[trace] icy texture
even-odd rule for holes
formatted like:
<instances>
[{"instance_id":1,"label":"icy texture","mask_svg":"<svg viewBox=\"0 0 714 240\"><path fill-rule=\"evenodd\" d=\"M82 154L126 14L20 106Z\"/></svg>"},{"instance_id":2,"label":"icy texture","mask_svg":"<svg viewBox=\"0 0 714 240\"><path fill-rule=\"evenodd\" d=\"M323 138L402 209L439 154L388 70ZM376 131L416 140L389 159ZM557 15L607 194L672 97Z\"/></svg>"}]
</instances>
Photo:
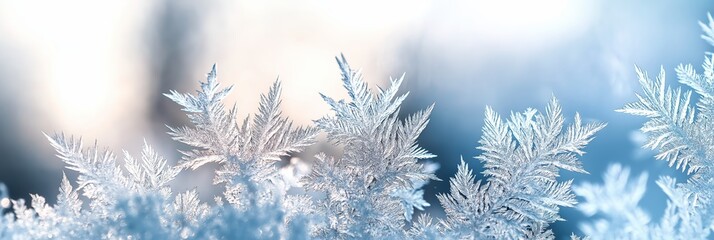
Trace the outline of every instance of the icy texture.
<instances>
[{"instance_id":1,"label":"icy texture","mask_svg":"<svg viewBox=\"0 0 714 240\"><path fill-rule=\"evenodd\" d=\"M233 88L218 89L215 64L205 83L201 83L201 89L196 96L171 91L167 96L181 106L196 127L170 128L173 138L195 148L190 151L183 152L184 156L178 167L195 169L209 162L219 162L221 166L214 179L215 184L225 184L224 197L228 202L242 210L257 204L270 203L280 203L289 186L283 179L275 164L283 156L288 156L288 153L299 151L313 143L317 132L315 128L293 128L292 123L280 115L280 83L276 81L270 89L268 95L261 95L259 111L251 122L248 116L242 123L236 122L236 110L235 105L230 111L226 111L221 101Z\"/></svg>"},{"instance_id":2,"label":"icy texture","mask_svg":"<svg viewBox=\"0 0 714 240\"><path fill-rule=\"evenodd\" d=\"M427 124L432 107L409 116L403 121L398 119L398 111L407 94L396 96L403 78L393 79L387 89L380 89L377 94L371 93L360 72L352 70L343 56L337 59L342 75L343 84L349 95L349 103L343 100L337 101L322 95L333 111L334 115L324 117L316 121L317 126L328 134L328 138L344 148L343 156L336 158L319 155L311 173L302 181L306 189L325 193L325 198L318 200L316 207L326 223L316 237L329 239L338 238L395 238L402 235L405 224L412 219L413 208L422 209L430 204L423 200L423 191L419 190L429 179L436 179L432 169L427 168L416 160L433 158L434 156L417 145L416 140Z\"/></svg>"},{"instance_id":3,"label":"icy texture","mask_svg":"<svg viewBox=\"0 0 714 240\"><path fill-rule=\"evenodd\" d=\"M599 185L587 183L574 187L574 192L585 199L577 208L588 216L593 216L597 214L601 217L591 223L581 224L581 231L592 239L706 239L709 233L709 227L703 225L703 217L695 210L697 202L696 195L681 187L677 187L675 179L668 177L661 177L657 182L658 186L664 191L669 200L663 217L659 223L651 223L648 214L642 209L637 206L646 191L647 174L642 174L633 181L629 179L629 169L621 167L618 163L610 166L603 176L605 184Z\"/></svg>"},{"instance_id":4,"label":"icy texture","mask_svg":"<svg viewBox=\"0 0 714 240\"><path fill-rule=\"evenodd\" d=\"M0 209L6 213L0 218L0 239L360 239L494 239L553 238L548 224L561 219L558 215L559 208L572 206L576 203L570 191L571 181L556 181L560 169L585 173L576 157L584 153L582 149L604 125L597 123L583 124L577 113L572 124L566 126L558 103L554 98L542 114L531 108L522 113L512 113L507 122L488 107L480 149L485 152L479 157L485 167L486 181L477 181L463 159L455 176L450 180L451 192L437 196L447 213L446 219L434 219L424 213L412 222L414 212L428 207L422 188L431 180L438 180L434 174L439 165L427 161L435 156L417 145L417 138L427 125L432 106L401 119L399 115L400 107L407 94L397 95L403 77L391 80L389 87L372 93L359 72L350 68L343 56L337 59L349 100L338 100L323 96L333 113L315 121L316 127L296 128L279 112L280 85L277 81L261 99L257 115L238 122L235 108L227 110L222 102L232 88L219 88L214 67L196 95L172 92L166 96L182 106L194 126L170 128L169 134L176 140L190 146L176 167L159 155L146 143L140 157L124 152L121 162L111 151L94 146L84 149L81 140L59 134L47 137L69 169L80 174L76 180L62 179L57 205L48 205L42 196L33 195L29 207L22 199L14 200L7 198L7 189L0 183ZM291 195L286 192L295 179L285 179L276 164L281 159L314 143L318 130L325 132L330 141L343 149L341 156L318 155L309 174L298 179L309 195ZM198 168L208 163L219 164L213 182L225 188L221 196L215 196L215 203L202 203L197 196L197 189L175 194L168 185L180 171Z\"/></svg>"},{"instance_id":5,"label":"icy texture","mask_svg":"<svg viewBox=\"0 0 714 240\"><path fill-rule=\"evenodd\" d=\"M32 195L31 208L26 207L24 200L8 200L4 185L0 185L0 210L11 206L12 210L0 219L0 239L255 239L303 239L308 237L307 225L303 221L289 222L290 218L302 217L301 211L286 206L300 198L286 196L287 185L283 181L275 164L281 157L304 148L312 143L317 131L313 128L293 128L290 122L280 116L279 105L280 85L276 81L267 95L261 96L259 112L252 122L247 119L240 126L235 120L235 109L226 112L221 101L232 88L218 89L215 65L197 95L182 94L173 91L167 96L184 107L195 127L171 128L170 134L177 140L192 146L193 150L185 152L179 167L172 166L146 143L139 159L124 151L123 164L119 164L114 154L95 145L83 150L81 140L59 134L48 138L67 168L79 173L75 189L65 176L62 180L58 202L55 206L48 205L42 196ZM224 204L221 197L216 197L217 203L213 207L199 201L195 190L174 194L167 185L182 169L199 167L207 162L219 162L223 167L216 172L215 182L225 185L224 197L229 204Z\"/></svg>"},{"instance_id":6,"label":"icy texture","mask_svg":"<svg viewBox=\"0 0 714 240\"><path fill-rule=\"evenodd\" d=\"M432 239L435 233L439 238L478 239L521 239L525 238L546 239L554 238L548 227L550 223L563 219L558 216L559 207L572 207L576 202L570 189L572 180L561 182L556 181L560 169L585 173L576 157L584 153L582 149L605 124L598 123L582 124L580 117L577 113L573 123L564 130L564 122L558 102L553 98L542 115L532 108L522 113L512 113L510 119L504 122L499 115L490 108L486 108L486 119L479 148L485 152L477 157L484 165L483 174L488 178L483 184L481 180L475 181L475 177L462 158L455 177L450 180L451 192L438 197L447 214L447 218L439 221L439 225L434 225L427 215L420 218L411 233L420 238Z\"/></svg>"},{"instance_id":7,"label":"icy texture","mask_svg":"<svg viewBox=\"0 0 714 240\"><path fill-rule=\"evenodd\" d=\"M659 151L656 158L668 161L669 165L687 172L690 176L686 183L676 183L675 179L668 177L662 177L656 182L668 197L668 204L663 217L658 224L652 224L647 216L637 205L646 188L646 176L639 177L637 181L626 183L630 172L619 166L612 166L604 178L604 185L585 184L576 188L575 192L587 200L578 207L587 215L600 214L605 217L580 228L594 239L708 239L714 226L714 140L714 71L711 53L707 53L703 64L704 72L698 74L692 65L679 65L676 70L679 82L690 87L699 95L696 106L691 105L691 91L684 91L680 88L672 89L666 85L664 69L654 81L642 69L636 69L644 93L636 95L639 101L628 104L618 111L649 118L640 129L647 135L647 141L644 147ZM714 21L709 14L709 24L699 23L706 34L701 37L714 46Z\"/></svg>"}]
</instances>

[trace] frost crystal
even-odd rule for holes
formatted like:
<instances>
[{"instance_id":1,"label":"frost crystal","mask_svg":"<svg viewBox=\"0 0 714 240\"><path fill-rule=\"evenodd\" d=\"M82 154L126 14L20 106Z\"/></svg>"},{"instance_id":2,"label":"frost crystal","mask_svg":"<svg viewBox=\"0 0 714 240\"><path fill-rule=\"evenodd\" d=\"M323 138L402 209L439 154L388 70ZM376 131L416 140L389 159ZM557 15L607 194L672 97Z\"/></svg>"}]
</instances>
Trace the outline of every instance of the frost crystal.
<instances>
[{"instance_id":1,"label":"frost crystal","mask_svg":"<svg viewBox=\"0 0 714 240\"><path fill-rule=\"evenodd\" d=\"M376 95L370 92L359 71L352 70L343 56L337 59L342 75L343 84L349 95L351 101L337 100L321 95L334 111L334 116L328 116L316 121L317 127L328 133L328 138L344 147L344 155L339 158L331 158L324 155L319 155L311 173L302 182L307 189L325 193L325 198L319 200L316 206L327 224L316 237L323 238L395 238L401 235L406 222L410 220L414 208L421 209L429 204L422 199L423 191L419 190L428 180L436 179L432 169L426 168L416 160L434 158L432 154L418 146L416 142L417 138L426 126L432 107L414 114L402 121L398 119L399 107L408 94L397 96L397 91L404 78L392 79L388 89L380 89Z\"/></svg>"},{"instance_id":2,"label":"frost crystal","mask_svg":"<svg viewBox=\"0 0 714 240\"><path fill-rule=\"evenodd\" d=\"M0 239L360 239L498 239L553 238L547 225L559 219L559 207L572 206L575 202L570 190L571 181L557 182L559 169L585 173L576 157L604 124L583 124L577 113L572 124L566 127L557 101L553 99L542 115L532 108L522 113L515 113L505 122L489 107L486 111L486 122L480 148L484 153L478 157L485 165L486 182L477 181L463 160L455 177L451 179L451 192L438 197L447 214L445 219L434 219L425 213L412 222L415 210L422 210L431 205L424 199L422 187L432 180L438 180L434 174L439 165L426 161L436 156L417 145L417 138L427 125L432 106L401 119L398 111L407 94L397 95L403 77L391 80L389 87L372 93L359 72L350 67L343 56L337 59L349 100L338 100L322 95L334 113L315 121L316 127L296 128L280 112L280 85L277 81L261 99L258 113L241 121L236 121L236 107L227 110L222 102L233 87L219 88L215 65L195 96L174 91L165 95L182 106L194 126L169 128L174 139L190 146L177 166L173 166L145 142L141 156L133 156L124 150L121 162L112 152L94 145L85 149L80 139L57 134L48 138L67 168L80 174L74 182L63 176L57 205L49 205L42 196L32 195L29 208L23 199L9 200L5 186L0 183ZM219 164L213 181L226 189L212 204L200 202L196 189L174 194L168 184L183 170L198 168L208 163ZM319 129L325 131L329 140L343 149L342 156L317 155L310 173L305 176L284 177L276 162L313 144ZM288 194L288 190L298 180L309 194L304 195Z\"/></svg>"},{"instance_id":3,"label":"frost crystal","mask_svg":"<svg viewBox=\"0 0 714 240\"><path fill-rule=\"evenodd\" d=\"M288 187L283 180L275 164L283 156L287 156L291 152L297 152L312 144L317 133L314 128L293 128L292 123L282 116L279 109L280 101L280 83L276 81L270 89L268 95L261 95L259 111L252 121L248 117L241 123L236 121L236 106L226 112L221 101L233 88L218 89L215 64L205 83L201 83L201 89L196 96L171 91L167 96L182 106L196 127L170 128L170 134L177 140L195 148L191 151L186 151L179 167L195 169L209 162L218 162L223 166L216 173L214 184L225 183L226 190L224 194L227 201L242 209L263 202L272 202L283 197Z\"/></svg>"},{"instance_id":4,"label":"frost crystal","mask_svg":"<svg viewBox=\"0 0 714 240\"><path fill-rule=\"evenodd\" d=\"M680 88L672 89L665 84L665 73L663 69L654 81L642 69L636 69L643 93L637 95L638 101L628 104L618 111L650 118L640 130L647 135L647 141L644 147L659 151L656 158L668 161L669 165L687 172L690 176L686 183L678 183L671 177L662 177L656 182L669 198L664 215L659 224L650 224L648 217L636 206L645 189L645 176L633 183L625 183L628 178L628 171L618 166L611 167L605 177L605 186L586 184L576 188L576 193L587 200L579 208L589 216L600 212L606 217L590 225L583 225L582 230L596 239L708 239L714 226L714 133L714 66L711 53L707 53L703 64L704 72L698 74L692 65L679 65L676 70L679 82L690 87L699 95L696 107L691 105L691 91L684 91ZM709 14L709 24L699 23L705 33L702 38L714 46L714 21Z\"/></svg>"},{"instance_id":5,"label":"frost crystal","mask_svg":"<svg viewBox=\"0 0 714 240\"><path fill-rule=\"evenodd\" d=\"M577 208L590 217L599 214L602 218L588 224L581 224L582 231L592 239L706 239L710 230L704 225L702 216L695 210L697 203L696 195L681 187L677 187L675 179L668 177L661 177L657 182L658 186L663 190L669 199L664 215L658 224L650 223L650 218L638 205L646 190L647 174L642 174L634 181L629 180L629 169L622 167L618 163L610 166L604 176L604 185L599 185L587 183L574 187L574 192L586 200Z\"/></svg>"},{"instance_id":6,"label":"frost crystal","mask_svg":"<svg viewBox=\"0 0 714 240\"><path fill-rule=\"evenodd\" d=\"M261 96L259 112L251 123L247 118L240 126L235 120L235 109L226 112L221 101L232 88L218 89L215 65L196 96L173 91L167 96L184 107L195 127L171 128L170 134L177 140L195 148L184 153L184 158L178 167L171 166L146 143L139 159L125 151L123 164L118 164L117 157L109 151L101 149L96 145L83 150L81 140L59 134L48 138L67 168L79 173L75 189L66 177L62 179L57 205L49 206L42 196L32 195L31 208L27 208L24 200L8 200L4 185L0 185L0 201L3 210L12 204L12 211L0 218L0 239L237 239L302 239L308 236L303 223L286 224L288 217L301 217L300 211L287 207L292 200L284 195L287 188L274 163L282 157L311 145L317 132L314 128L293 128L291 122L280 116L279 106L280 85L277 81L266 95ZM219 162L223 167L216 172L215 182L225 184L224 198L232 205L218 204L212 207L199 201L196 190L173 194L168 184L183 168L195 169L208 162ZM80 193L88 203L85 209Z\"/></svg>"},{"instance_id":7,"label":"frost crystal","mask_svg":"<svg viewBox=\"0 0 714 240\"><path fill-rule=\"evenodd\" d=\"M448 238L492 239L516 239L529 238L546 239L553 238L552 232L547 229L550 223L563 219L558 216L559 206L572 207L576 202L570 190L572 180L557 182L559 169L585 173L576 157L584 153L581 149L592 140L594 134L606 125L599 123L582 124L580 116L576 113L573 124L564 129L564 122L558 102L554 98L545 110L545 114L539 114L535 109L529 109L522 113L512 113L510 119L505 122L490 108L486 108L486 119L479 148L485 152L477 157L484 165L483 174L488 178L483 184L481 180L475 182L475 177L462 158L455 177L450 180L451 193L438 195L439 199L447 214L447 219L440 221L439 229Z\"/></svg>"}]
</instances>

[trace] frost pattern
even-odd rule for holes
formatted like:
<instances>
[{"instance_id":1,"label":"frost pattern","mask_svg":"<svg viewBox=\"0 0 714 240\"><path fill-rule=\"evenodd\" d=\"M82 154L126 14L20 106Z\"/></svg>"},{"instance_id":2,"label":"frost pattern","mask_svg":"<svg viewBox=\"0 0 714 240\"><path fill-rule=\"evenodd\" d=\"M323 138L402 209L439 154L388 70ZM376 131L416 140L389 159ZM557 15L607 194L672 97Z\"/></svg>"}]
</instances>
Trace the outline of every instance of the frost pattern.
<instances>
[{"instance_id":1,"label":"frost pattern","mask_svg":"<svg viewBox=\"0 0 714 240\"><path fill-rule=\"evenodd\" d=\"M275 163L291 152L297 152L312 144L317 133L315 128L293 128L292 123L282 116L279 108L281 87L279 82L275 81L267 95L261 95L260 100L259 111L251 122L249 116L241 123L236 121L236 106L226 112L221 101L233 88L218 89L215 64L205 83L201 83L201 89L196 96L172 91L166 96L181 105L196 127L170 128L170 133L174 139L193 147L193 150L183 152L184 156L178 167L195 169L209 162L219 162L222 167L216 171L215 184L225 184L224 196L227 201L242 210L260 203L280 201L289 187L282 178Z\"/></svg>"},{"instance_id":2,"label":"frost pattern","mask_svg":"<svg viewBox=\"0 0 714 240\"><path fill-rule=\"evenodd\" d=\"M316 121L317 126L328 134L328 138L344 148L343 157L335 158L319 155L311 173L302 181L306 189L324 193L325 197L317 202L318 213L324 214L325 226L316 237L328 239L341 238L395 238L402 235L405 223L411 220L413 208L422 209L430 204L423 200L423 191L419 190L428 180L436 179L433 168L427 168L417 160L436 157L417 145L416 140L427 124L433 106L409 116L403 121L398 119L399 107L408 94L397 96L397 91L404 78L390 79L391 85L386 89L379 89L377 94L371 93L360 72L351 69L343 55L337 61L341 71L343 84L350 98L348 102L341 100L337 101L329 97L321 95L334 111L334 116L326 116Z\"/></svg>"},{"instance_id":3,"label":"frost pattern","mask_svg":"<svg viewBox=\"0 0 714 240\"><path fill-rule=\"evenodd\" d=\"M637 181L625 184L629 175L629 171L619 166L610 167L605 177L604 185L585 184L576 188L576 193L587 200L579 208L588 215L600 213L606 216L592 224L582 226L582 230L596 239L707 239L714 227L714 161L714 66L711 53L706 53L703 66L704 72L698 74L692 65L679 65L676 70L679 82L690 87L699 95L696 106L692 106L691 91L684 91L680 88L671 88L666 85L664 68L653 81L643 70L635 68L643 90L642 94L637 94L638 101L626 105L617 111L649 118L640 130L647 135L647 141L644 147L659 151L655 158L668 161L669 165L687 172L690 176L686 183L676 183L675 179L668 177L662 177L656 182L669 198L663 219L657 224L652 224L647 216L636 206L645 190L646 177L640 176ZM708 15L709 24L699 23L704 32L703 39L714 46L714 20Z\"/></svg>"},{"instance_id":4,"label":"frost pattern","mask_svg":"<svg viewBox=\"0 0 714 240\"><path fill-rule=\"evenodd\" d=\"M587 183L574 187L574 192L586 200L577 208L588 216L600 215L605 217L596 220L592 223L582 224L580 227L584 234L593 239L706 239L709 233L709 227L704 225L702 216L695 210L698 201L696 195L684 188L677 187L676 180L670 177L661 177L656 184L662 189L669 199L664 215L659 223L651 223L648 214L642 209L637 206L646 191L647 174L643 173L634 180L630 180L630 170L618 164L610 166L603 176L605 184L601 185Z\"/></svg>"},{"instance_id":5,"label":"frost pattern","mask_svg":"<svg viewBox=\"0 0 714 240\"><path fill-rule=\"evenodd\" d=\"M582 124L579 114L575 115L574 122L564 129L564 122L558 102L554 98L546 108L544 115L533 109L529 109L522 113L512 113L510 119L504 122L499 115L490 108L486 108L486 117L479 149L485 152L477 157L484 165L483 174L488 178L483 184L481 180L475 181L475 177L462 158L455 177L450 180L451 192L437 197L447 213L447 218L439 221L438 226L432 226L428 217L419 220L416 232L424 238L431 238L435 228L447 238L490 239L521 239L525 238L546 239L554 238L548 227L550 223L563 219L558 216L559 207L572 207L575 203L574 195L570 191L572 180L558 183L559 169L585 173L576 157L583 154L582 148L592 140L594 134L606 125L601 123Z\"/></svg>"},{"instance_id":6,"label":"frost pattern","mask_svg":"<svg viewBox=\"0 0 714 240\"><path fill-rule=\"evenodd\" d=\"M301 211L286 206L302 198L298 196L286 196L287 185L279 175L275 162L292 152L300 151L313 142L318 130L314 128L293 128L291 122L280 116L279 105L280 85L277 81L266 95L262 95L258 114L251 122L247 118L240 126L235 120L235 108L226 112L221 101L232 88L218 89L215 64L196 96L172 91L167 96L182 106L195 127L169 128L174 139L192 146L193 150L184 152L184 158L177 168L172 166L146 143L139 159L124 151L123 164L118 164L117 157L111 152L96 145L84 150L81 140L59 134L47 137L68 169L80 173L74 188L67 178L63 177L57 204L53 206L48 205L42 196L32 195L31 208L26 207L24 200L8 200L4 185L0 185L0 209L11 207L11 211L0 218L0 239L256 239L306 239L309 232L304 221L288 222L290 218L302 217ZM219 162L223 167L216 172L215 183L225 185L224 197L229 204L223 204L223 198L217 197L214 207L199 201L196 190L173 194L168 185L183 168L195 169L208 162Z\"/></svg>"},{"instance_id":7,"label":"frost pattern","mask_svg":"<svg viewBox=\"0 0 714 240\"><path fill-rule=\"evenodd\" d=\"M445 219L435 219L424 213L412 221L415 212L429 206L422 189L429 181L438 180L434 174L438 165L427 160L436 157L417 144L417 139L428 123L432 105L403 119L398 117L401 104L408 94L397 95L403 77L391 80L388 88L371 91L359 71L351 68L343 56L336 59L349 100L338 100L322 95L333 113L315 121L316 127L294 127L280 112L280 85L277 81L261 99L258 113L241 121L236 121L236 107L227 110L222 101L233 87L219 88L215 64L195 95L172 91L166 96L182 106L193 126L168 128L173 139L189 146L177 166L173 166L145 142L139 158L124 151L122 161L110 151L94 145L84 149L81 139L58 134L47 137L69 169L80 174L74 182L63 176L57 204L49 205L42 196L33 195L28 208L23 199L9 200L5 186L0 183L0 210L6 212L0 219L0 239L361 239L494 239L553 238L548 224L562 219L558 216L559 207L572 207L576 202L570 191L571 181L557 182L560 169L585 173L577 159L582 150L605 124L597 123L583 124L577 113L571 125L566 126L558 103L554 98L542 113L530 108L522 113L513 113L506 122L490 108L486 108L486 120L479 149L485 151L479 158L485 167L486 181L477 180L463 160L451 182L451 192L437 196L448 215ZM307 191L307 195L287 194L295 179L284 179L275 163L294 152L301 151L313 143L319 130L326 132L329 141L344 149L341 156L317 155L311 172L298 180ZM175 194L168 185L180 171L196 169L208 163L219 164L213 181L226 190L211 203L200 202L196 189Z\"/></svg>"}]
</instances>

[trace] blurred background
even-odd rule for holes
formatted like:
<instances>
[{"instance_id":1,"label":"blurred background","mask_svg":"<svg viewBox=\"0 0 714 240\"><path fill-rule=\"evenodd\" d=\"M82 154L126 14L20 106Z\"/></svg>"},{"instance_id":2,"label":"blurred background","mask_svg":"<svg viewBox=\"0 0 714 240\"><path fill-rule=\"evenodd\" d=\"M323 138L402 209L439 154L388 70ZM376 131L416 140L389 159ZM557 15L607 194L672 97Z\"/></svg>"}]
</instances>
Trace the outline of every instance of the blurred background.
<instances>
[{"instance_id":1,"label":"blurred background","mask_svg":"<svg viewBox=\"0 0 714 240\"><path fill-rule=\"evenodd\" d=\"M54 202L63 170L71 177L41 132L82 136L87 146L95 140L117 153L123 149L138 154L144 138L173 163L180 157L175 149L184 147L170 140L165 127L189 124L177 106L161 95L172 89L192 93L214 62L218 64L218 76L223 86L236 85L227 103L237 102L240 118L256 112L259 97L279 75L283 85L283 112L297 123L304 126L330 112L317 93L345 99L334 56L344 52L353 67L360 67L372 86L385 86L389 76L407 75L402 90L411 92L402 111L409 114L436 102L431 122L420 138L421 145L437 155L438 176L445 180L454 173L461 155L480 172L478 160L467 160L481 153L475 148L480 137L485 106L489 105L503 115L533 107L542 109L553 95L559 99L569 120L577 110L589 121L601 121L609 124L586 149L587 153L582 159L590 175L562 173L564 179L599 182L607 165L618 161L632 168L634 173L649 172L650 184L642 204L656 220L665 208L665 197L653 182L660 175L676 175L681 182L687 177L653 158L653 153L640 148L645 138L637 131L645 119L612 111L633 100L639 88L634 71L635 64L654 74L663 65L671 84L676 84L673 69L680 63L702 64L704 52L713 50L701 39L698 21L706 20L706 13L714 10L711 1L642 0L630 1L565 0L435 1L316 1L142 0L110 1L72 0L0 0L0 181L7 185L13 198L29 198L29 193L39 193ZM209 184L213 174L209 167L183 175L175 184L177 192ZM568 221L555 223L553 228L560 239L577 232L577 223L587 219L575 209L563 209L560 214ZM426 198L434 206L426 210L437 216L443 216L434 194L448 191L448 180L427 185ZM324 141L300 156L309 162L314 152L331 150ZM208 200L213 193L205 190L201 195Z\"/></svg>"}]
</instances>

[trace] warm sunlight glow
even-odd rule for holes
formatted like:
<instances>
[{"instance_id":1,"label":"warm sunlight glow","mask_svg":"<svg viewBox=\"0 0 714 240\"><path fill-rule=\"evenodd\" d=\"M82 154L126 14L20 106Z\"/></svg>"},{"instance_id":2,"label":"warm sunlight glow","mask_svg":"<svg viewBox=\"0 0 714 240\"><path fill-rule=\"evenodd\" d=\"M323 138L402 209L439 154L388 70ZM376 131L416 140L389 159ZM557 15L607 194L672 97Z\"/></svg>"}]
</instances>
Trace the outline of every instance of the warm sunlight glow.
<instances>
[{"instance_id":1,"label":"warm sunlight glow","mask_svg":"<svg viewBox=\"0 0 714 240\"><path fill-rule=\"evenodd\" d=\"M50 127L63 129L69 132L83 133L92 132L97 134L108 135L104 130L109 126L117 126L121 116L142 99L143 92L131 91L142 78L136 66L140 63L131 58L137 57L125 49L132 46L125 36L132 25L141 20L141 12L133 11L142 6L135 3L118 2L110 4L96 1L78 0L62 2L29 0L8 3L0 12L0 19L11 19L16 23L5 27L9 39L27 44L22 49L30 58L39 64L29 73L36 82L29 83L31 88L37 89L30 98L36 100L31 103L38 113L38 119L48 119ZM87 11L77 6L92 7L93 11ZM127 125L132 123L123 121Z\"/></svg>"},{"instance_id":2,"label":"warm sunlight glow","mask_svg":"<svg viewBox=\"0 0 714 240\"><path fill-rule=\"evenodd\" d=\"M552 44L555 40L570 36L576 36L588 25L597 8L595 3L585 0L574 1L560 0L526 1L522 0L499 0L497 1L464 1L442 9L443 13L449 13L443 23L432 30L439 32L445 32L444 36L453 36L454 31L464 37L463 41L468 42L476 41L491 43L497 46L512 48L525 48L548 43Z\"/></svg>"}]
</instances>

